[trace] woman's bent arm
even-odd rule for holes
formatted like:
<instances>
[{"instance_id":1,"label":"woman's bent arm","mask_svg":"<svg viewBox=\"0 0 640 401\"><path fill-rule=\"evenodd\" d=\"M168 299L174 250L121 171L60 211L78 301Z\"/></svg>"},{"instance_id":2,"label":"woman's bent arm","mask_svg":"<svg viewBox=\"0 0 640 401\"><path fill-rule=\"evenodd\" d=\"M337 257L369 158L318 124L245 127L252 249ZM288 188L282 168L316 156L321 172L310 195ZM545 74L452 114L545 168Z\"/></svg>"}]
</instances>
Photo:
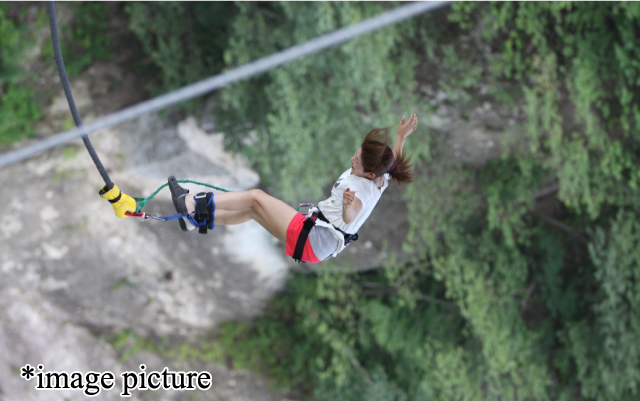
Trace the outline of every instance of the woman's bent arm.
<instances>
[{"instance_id":1,"label":"woman's bent arm","mask_svg":"<svg viewBox=\"0 0 640 401\"><path fill-rule=\"evenodd\" d=\"M344 208L342 214L343 221L347 224L349 224L354 221L357 216L362 209L362 205L361 201L357 198L355 198L350 207Z\"/></svg>"},{"instance_id":2,"label":"woman's bent arm","mask_svg":"<svg viewBox=\"0 0 640 401\"><path fill-rule=\"evenodd\" d=\"M343 194L343 203L342 218L345 223L349 224L354 221L357 216L362 209L362 202L355 196L355 192L350 190L348 187Z\"/></svg>"}]
</instances>

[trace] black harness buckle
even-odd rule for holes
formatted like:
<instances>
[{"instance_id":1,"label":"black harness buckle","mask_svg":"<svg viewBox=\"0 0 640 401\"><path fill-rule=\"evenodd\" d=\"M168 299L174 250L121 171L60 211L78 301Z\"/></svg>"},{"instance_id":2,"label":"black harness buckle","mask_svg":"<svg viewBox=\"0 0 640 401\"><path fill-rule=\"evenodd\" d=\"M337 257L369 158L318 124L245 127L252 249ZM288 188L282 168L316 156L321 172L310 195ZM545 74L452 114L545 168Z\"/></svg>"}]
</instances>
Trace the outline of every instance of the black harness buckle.
<instances>
[{"instance_id":1,"label":"black harness buckle","mask_svg":"<svg viewBox=\"0 0 640 401\"><path fill-rule=\"evenodd\" d=\"M212 199L214 194L210 192L206 193L202 192L195 195L196 204L194 218L198 226L200 234L207 234L207 229L212 230L215 228L214 220L215 205Z\"/></svg>"}]
</instances>

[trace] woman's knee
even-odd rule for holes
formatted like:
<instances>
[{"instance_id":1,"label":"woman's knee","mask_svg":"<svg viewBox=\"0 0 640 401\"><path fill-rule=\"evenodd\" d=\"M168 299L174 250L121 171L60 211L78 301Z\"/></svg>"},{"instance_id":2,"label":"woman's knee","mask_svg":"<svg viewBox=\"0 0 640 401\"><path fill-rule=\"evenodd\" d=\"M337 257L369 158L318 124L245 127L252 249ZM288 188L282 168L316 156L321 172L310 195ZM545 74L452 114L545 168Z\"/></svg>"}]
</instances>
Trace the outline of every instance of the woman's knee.
<instances>
[{"instance_id":1,"label":"woman's knee","mask_svg":"<svg viewBox=\"0 0 640 401\"><path fill-rule=\"evenodd\" d=\"M268 196L263 190L259 189L250 189L252 190L247 191L253 195L251 196L257 197Z\"/></svg>"},{"instance_id":2,"label":"woman's knee","mask_svg":"<svg viewBox=\"0 0 640 401\"><path fill-rule=\"evenodd\" d=\"M264 192L263 190L259 189L252 189L248 191L250 195L253 202L252 208L255 208L257 204L258 206L260 203L260 201L269 196L269 195Z\"/></svg>"}]
</instances>

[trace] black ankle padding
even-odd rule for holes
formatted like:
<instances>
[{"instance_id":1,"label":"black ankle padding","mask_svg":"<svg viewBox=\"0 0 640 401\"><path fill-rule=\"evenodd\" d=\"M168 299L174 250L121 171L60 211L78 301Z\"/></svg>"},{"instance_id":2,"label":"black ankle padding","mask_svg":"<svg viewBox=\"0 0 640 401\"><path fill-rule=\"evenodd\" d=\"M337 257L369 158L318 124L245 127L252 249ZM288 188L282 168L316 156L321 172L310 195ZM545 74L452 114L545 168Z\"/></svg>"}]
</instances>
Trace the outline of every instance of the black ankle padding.
<instances>
[{"instance_id":1,"label":"black ankle padding","mask_svg":"<svg viewBox=\"0 0 640 401\"><path fill-rule=\"evenodd\" d=\"M199 224L199 234L206 234L208 229L212 230L214 226L213 221L214 210L213 203L210 199L213 197L213 193L209 192L206 193L202 192L197 194L195 198L196 202L195 213L194 218Z\"/></svg>"}]
</instances>

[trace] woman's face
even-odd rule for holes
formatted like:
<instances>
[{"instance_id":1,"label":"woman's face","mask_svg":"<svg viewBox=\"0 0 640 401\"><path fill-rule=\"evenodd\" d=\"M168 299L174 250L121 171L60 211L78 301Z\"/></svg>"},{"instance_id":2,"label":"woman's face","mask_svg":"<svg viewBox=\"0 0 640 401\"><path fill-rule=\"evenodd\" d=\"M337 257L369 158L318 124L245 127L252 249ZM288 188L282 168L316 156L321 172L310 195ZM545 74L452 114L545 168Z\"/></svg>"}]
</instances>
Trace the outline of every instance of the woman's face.
<instances>
[{"instance_id":1,"label":"woman's face","mask_svg":"<svg viewBox=\"0 0 640 401\"><path fill-rule=\"evenodd\" d=\"M351 159L352 169L352 174L353 174L360 177L367 178L367 174L371 175L373 173L365 173L363 167L361 163L361 157L362 149L361 147L356 150L356 151L354 155Z\"/></svg>"}]
</instances>

